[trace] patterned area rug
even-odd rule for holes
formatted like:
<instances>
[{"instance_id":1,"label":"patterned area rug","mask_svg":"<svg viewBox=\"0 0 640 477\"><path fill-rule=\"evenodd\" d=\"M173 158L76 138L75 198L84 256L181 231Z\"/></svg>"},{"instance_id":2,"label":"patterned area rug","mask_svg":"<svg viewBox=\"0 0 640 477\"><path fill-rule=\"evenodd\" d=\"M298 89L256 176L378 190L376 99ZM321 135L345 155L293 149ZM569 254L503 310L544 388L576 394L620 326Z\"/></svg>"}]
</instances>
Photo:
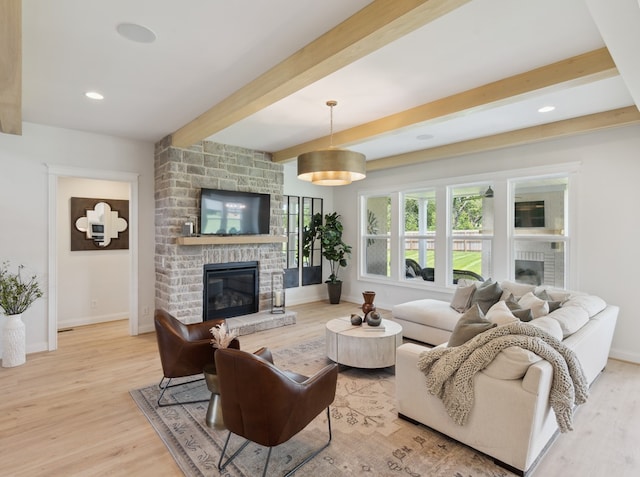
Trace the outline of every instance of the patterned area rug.
<instances>
[{"instance_id":1,"label":"patterned area rug","mask_svg":"<svg viewBox=\"0 0 640 477\"><path fill-rule=\"evenodd\" d=\"M398 418L396 410L393 368L382 370L365 370L341 367L335 401L331 407L333 439L330 446L299 470L296 475L325 477L351 475L373 476L448 477L505 477L514 475L495 464L487 457L438 433ZM154 384L131 392L133 398L166 445L181 469L188 476L239 476L252 477L261 475L268 449L252 443L221 473L217 470L217 463L228 432L209 429L205 423L207 403L191 404L157 408L158 386ZM275 448L272 452L268 475L282 475L304 459L308 453L323 445L327 438L326 413L321 413L309 426L289 441ZM323 338L300 344L292 348L273 351L276 366L310 376L328 363ZM177 388L180 392L169 397L180 401L194 397L208 398L209 394L204 383L199 383ZM244 440L237 436L232 436L227 453L235 451Z\"/></svg>"}]
</instances>

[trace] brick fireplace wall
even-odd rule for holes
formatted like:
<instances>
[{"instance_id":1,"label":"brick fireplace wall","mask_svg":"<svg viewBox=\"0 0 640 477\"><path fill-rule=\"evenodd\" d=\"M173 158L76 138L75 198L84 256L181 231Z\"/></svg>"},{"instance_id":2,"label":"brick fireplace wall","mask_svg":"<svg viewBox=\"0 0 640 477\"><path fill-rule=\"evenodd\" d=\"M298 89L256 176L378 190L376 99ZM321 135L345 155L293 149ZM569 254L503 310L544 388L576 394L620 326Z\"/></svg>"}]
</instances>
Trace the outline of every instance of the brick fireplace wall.
<instances>
[{"instance_id":1,"label":"brick fireplace wall","mask_svg":"<svg viewBox=\"0 0 640 477\"><path fill-rule=\"evenodd\" d=\"M203 141L186 149L171 146L166 138L155 145L155 307L164 309L186 323L202 322L203 276L203 265L210 263L259 261L259 275L260 311L270 309L271 275L274 271L281 271L284 266L284 256L281 243L229 245L178 245L175 240L182 234L182 225L188 220L199 222L199 196L201 188L206 188L267 193L271 194L271 208L270 231L272 235L283 235L283 165L272 163L270 154L207 141Z\"/></svg>"}]
</instances>

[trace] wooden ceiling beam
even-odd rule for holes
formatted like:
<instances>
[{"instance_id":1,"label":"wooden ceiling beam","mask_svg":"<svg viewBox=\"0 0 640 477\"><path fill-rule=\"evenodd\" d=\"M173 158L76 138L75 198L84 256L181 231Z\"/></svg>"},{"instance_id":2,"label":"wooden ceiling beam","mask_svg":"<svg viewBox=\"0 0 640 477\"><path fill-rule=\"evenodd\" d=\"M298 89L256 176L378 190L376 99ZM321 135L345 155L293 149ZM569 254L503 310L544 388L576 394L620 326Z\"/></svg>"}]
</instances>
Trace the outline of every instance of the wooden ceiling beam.
<instances>
[{"instance_id":1,"label":"wooden ceiling beam","mask_svg":"<svg viewBox=\"0 0 640 477\"><path fill-rule=\"evenodd\" d=\"M536 126L456 143L387 157L366 162L367 172L377 171L392 168L405 166L442 159L473 153L495 150L508 147L522 145L583 133L609 128L636 124L640 124L640 111L634 106L627 107Z\"/></svg>"},{"instance_id":2,"label":"wooden ceiling beam","mask_svg":"<svg viewBox=\"0 0 640 477\"><path fill-rule=\"evenodd\" d=\"M21 0L0 0L0 132L4 133L22 135L22 19Z\"/></svg>"},{"instance_id":3,"label":"wooden ceiling beam","mask_svg":"<svg viewBox=\"0 0 640 477\"><path fill-rule=\"evenodd\" d=\"M446 117L450 119L467 114L471 111L480 111L521 100L524 96L553 88L568 88L579 84L614 76L618 74L615 64L606 48L601 48L523 73L500 80L416 107L333 134L333 145L346 147L372 137L383 135L412 125ZM326 136L273 153L272 160L276 162L284 162L292 159L305 152L326 148L331 138Z\"/></svg>"},{"instance_id":4,"label":"wooden ceiling beam","mask_svg":"<svg viewBox=\"0 0 640 477\"><path fill-rule=\"evenodd\" d=\"M331 30L310 43L271 69L243 87L171 135L171 145L178 147L187 147L251 115L388 44L470 1L466 0L374 0L373 2Z\"/></svg>"}]
</instances>

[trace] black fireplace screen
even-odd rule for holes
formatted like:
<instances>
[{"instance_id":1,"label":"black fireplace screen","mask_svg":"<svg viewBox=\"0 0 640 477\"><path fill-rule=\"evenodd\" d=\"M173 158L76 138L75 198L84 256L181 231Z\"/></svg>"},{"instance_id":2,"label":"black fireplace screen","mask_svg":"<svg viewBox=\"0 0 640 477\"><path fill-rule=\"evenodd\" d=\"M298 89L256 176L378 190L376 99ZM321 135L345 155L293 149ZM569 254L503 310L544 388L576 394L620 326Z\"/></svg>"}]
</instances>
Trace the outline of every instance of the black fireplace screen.
<instances>
[{"instance_id":1,"label":"black fireplace screen","mask_svg":"<svg viewBox=\"0 0 640 477\"><path fill-rule=\"evenodd\" d=\"M258 261L239 262L216 264L208 264L204 266L203 309L203 321L219 318L228 318L258 312L259 302L259 292Z\"/></svg>"}]
</instances>

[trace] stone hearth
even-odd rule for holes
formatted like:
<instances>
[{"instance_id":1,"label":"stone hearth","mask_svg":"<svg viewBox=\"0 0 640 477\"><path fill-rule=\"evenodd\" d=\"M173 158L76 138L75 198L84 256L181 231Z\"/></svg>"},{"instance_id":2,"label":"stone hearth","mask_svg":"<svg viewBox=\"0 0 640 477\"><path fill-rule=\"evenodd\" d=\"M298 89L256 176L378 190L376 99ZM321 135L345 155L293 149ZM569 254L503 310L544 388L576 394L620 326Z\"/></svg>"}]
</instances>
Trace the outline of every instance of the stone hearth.
<instances>
[{"instance_id":1,"label":"stone hearth","mask_svg":"<svg viewBox=\"0 0 640 477\"><path fill-rule=\"evenodd\" d=\"M240 337L241 336L265 330L295 324L296 322L297 313L292 311L285 311L285 313L273 314L268 311L263 311L257 313L239 316L227 319L227 325L230 330L238 329Z\"/></svg>"}]
</instances>

